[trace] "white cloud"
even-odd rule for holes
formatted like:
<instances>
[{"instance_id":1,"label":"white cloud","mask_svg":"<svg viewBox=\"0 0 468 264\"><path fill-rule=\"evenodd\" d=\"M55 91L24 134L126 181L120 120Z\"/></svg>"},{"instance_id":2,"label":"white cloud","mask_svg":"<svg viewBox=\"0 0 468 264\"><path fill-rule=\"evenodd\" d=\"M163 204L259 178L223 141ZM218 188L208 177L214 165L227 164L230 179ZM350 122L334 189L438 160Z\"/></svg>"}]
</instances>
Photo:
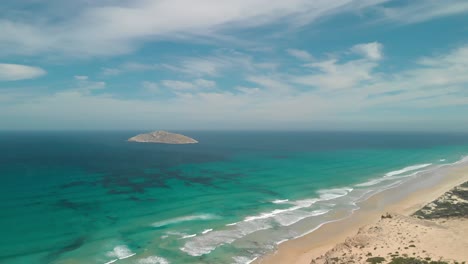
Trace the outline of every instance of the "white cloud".
<instances>
[{"instance_id":1,"label":"white cloud","mask_svg":"<svg viewBox=\"0 0 468 264\"><path fill-rule=\"evenodd\" d=\"M371 60L378 60L382 59L383 55L383 46L381 43L377 42L372 42L370 43L358 44L352 47L351 51L355 53L363 56Z\"/></svg>"},{"instance_id":2,"label":"white cloud","mask_svg":"<svg viewBox=\"0 0 468 264\"><path fill-rule=\"evenodd\" d=\"M119 75L122 71L122 70L115 68L102 68L101 71L101 75L108 76L114 76Z\"/></svg>"},{"instance_id":3,"label":"white cloud","mask_svg":"<svg viewBox=\"0 0 468 264\"><path fill-rule=\"evenodd\" d=\"M79 81L84 81L88 80L88 76L79 75L77 75L73 77L75 78L75 79Z\"/></svg>"},{"instance_id":4,"label":"white cloud","mask_svg":"<svg viewBox=\"0 0 468 264\"><path fill-rule=\"evenodd\" d=\"M422 1L406 1L403 6L393 7L382 7L378 8L383 16L384 20L391 20L406 24L417 23L439 18L447 16L463 14L468 12L468 2L464 0L448 0L444 1L432 0L426 0Z\"/></svg>"},{"instance_id":5,"label":"white cloud","mask_svg":"<svg viewBox=\"0 0 468 264\"><path fill-rule=\"evenodd\" d=\"M257 27L279 22L295 27L305 25L323 17L345 12L354 11L385 2L387 0L332 0L326 1L292 0L288 1L280 0L200 0L195 2L190 0L163 0L157 1L136 0L132 1L113 1L99 2L82 1L67 5L59 2L49 2L44 6L52 11L59 3L61 12L47 12L47 20L42 13L36 13L21 9L16 11L24 16L10 16L13 18L0 20L2 31L0 38L0 49L2 54L38 54L50 52L77 56L90 55L109 55L127 53L137 49L142 43L153 40L169 39L174 40L198 39L204 41L211 39L216 41L233 40L228 37L233 30Z\"/></svg>"},{"instance_id":6,"label":"white cloud","mask_svg":"<svg viewBox=\"0 0 468 264\"><path fill-rule=\"evenodd\" d=\"M81 93L88 94L92 92L94 90L100 90L106 88L107 85L106 82L100 81L94 81L90 80L88 76L81 75L77 75L73 77L76 81L76 88L72 90L74 90Z\"/></svg>"},{"instance_id":7,"label":"white cloud","mask_svg":"<svg viewBox=\"0 0 468 264\"><path fill-rule=\"evenodd\" d=\"M216 87L216 82L214 81L203 79L196 79L194 82L195 85L199 87L206 88L212 88Z\"/></svg>"},{"instance_id":8,"label":"white cloud","mask_svg":"<svg viewBox=\"0 0 468 264\"><path fill-rule=\"evenodd\" d=\"M13 81L29 79L37 78L46 74L46 71L41 68L37 67L30 66L17 64L10 64L0 63L0 81Z\"/></svg>"},{"instance_id":9,"label":"white cloud","mask_svg":"<svg viewBox=\"0 0 468 264\"><path fill-rule=\"evenodd\" d=\"M112 55L128 53L137 49L146 42L162 40L198 41L205 42L209 41L229 43L242 43L247 41L236 38L234 33L240 29L249 29L272 24L283 25L289 29L306 25L322 18L348 12L356 12L367 8L373 12L379 12L383 20L397 21L401 23L414 23L451 15L468 13L468 3L464 0L454 0L440 1L436 0L416 1L408 1L394 7L382 6L390 0L330 0L326 1L292 0L288 1L280 0L199 0L195 2L190 0L161 0L157 1L136 0L132 1L72 1L48 1L39 12L22 9L21 4L17 9L13 9L15 5L9 6L6 13L14 14L0 19L0 27L2 31L0 38L0 55L22 54L29 55L48 53L76 56Z\"/></svg>"},{"instance_id":10,"label":"white cloud","mask_svg":"<svg viewBox=\"0 0 468 264\"><path fill-rule=\"evenodd\" d=\"M332 124L328 128L335 129L340 128L357 129L372 128L372 124L381 129L404 129L427 128L437 129L437 124L444 124L440 129L468 129L468 124L463 110L468 109L468 95L466 91L468 80L468 46L463 46L445 53L421 58L411 68L388 74L378 71L376 66L382 61L372 60L366 57L344 61L340 58L318 60L304 67L300 61L297 67L304 71L291 71L287 75L279 72L255 75L246 70L246 78L230 87L219 87L223 89L212 89L213 85L221 85L205 79L194 79L189 81L171 80L161 83L147 83L141 85L149 87L170 87L175 95L169 98L122 99L111 95L86 93L78 89L38 96L33 100L23 100L16 104L0 103L0 120L11 127L30 126L53 128L67 126L71 128L145 128L155 123L168 128L204 129L213 128L261 128L298 129L323 128L325 124ZM240 85L244 81L252 83L252 87ZM454 108L450 115L440 113ZM9 95L2 95L1 100L9 100Z\"/></svg>"},{"instance_id":11,"label":"white cloud","mask_svg":"<svg viewBox=\"0 0 468 264\"><path fill-rule=\"evenodd\" d=\"M247 76L246 80L250 82L260 86L271 92L280 93L282 94L289 93L294 90L293 86L282 80L282 76L272 75L268 76L262 75L249 75L251 76Z\"/></svg>"},{"instance_id":12,"label":"white cloud","mask_svg":"<svg viewBox=\"0 0 468 264\"><path fill-rule=\"evenodd\" d=\"M165 80L161 81L161 84L166 87L175 90L182 90L180 91L187 90L194 90L206 88L212 88L216 87L216 82L210 80L202 79L197 79L191 82L174 80Z\"/></svg>"},{"instance_id":13,"label":"white cloud","mask_svg":"<svg viewBox=\"0 0 468 264\"><path fill-rule=\"evenodd\" d=\"M251 95L261 92L261 89L256 87L248 87L242 86L238 86L234 88L242 93L246 94Z\"/></svg>"},{"instance_id":14,"label":"white cloud","mask_svg":"<svg viewBox=\"0 0 468 264\"><path fill-rule=\"evenodd\" d=\"M336 59L318 61L314 63L308 64L305 66L321 71L313 74L291 76L291 81L295 83L305 85L309 87L325 91L349 88L353 87L357 84L372 79L372 71L377 65L375 62L366 60L354 60L343 63L339 63Z\"/></svg>"},{"instance_id":15,"label":"white cloud","mask_svg":"<svg viewBox=\"0 0 468 264\"><path fill-rule=\"evenodd\" d=\"M159 92L160 92L160 88L158 84L154 82L147 81L143 81L142 84L143 87L146 91L154 93Z\"/></svg>"},{"instance_id":16,"label":"white cloud","mask_svg":"<svg viewBox=\"0 0 468 264\"><path fill-rule=\"evenodd\" d=\"M313 60L313 56L308 52L303 50L295 49L287 49L288 54L294 57L302 60L307 61Z\"/></svg>"}]
</instances>

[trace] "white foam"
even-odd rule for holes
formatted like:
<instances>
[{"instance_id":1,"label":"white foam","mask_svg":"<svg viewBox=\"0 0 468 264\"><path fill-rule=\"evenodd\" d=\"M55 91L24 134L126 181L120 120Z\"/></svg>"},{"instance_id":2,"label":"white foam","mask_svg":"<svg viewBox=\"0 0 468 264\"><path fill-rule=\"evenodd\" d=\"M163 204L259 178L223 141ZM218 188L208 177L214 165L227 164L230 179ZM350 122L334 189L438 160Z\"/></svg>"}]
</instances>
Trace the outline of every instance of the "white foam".
<instances>
[{"instance_id":1,"label":"white foam","mask_svg":"<svg viewBox=\"0 0 468 264\"><path fill-rule=\"evenodd\" d=\"M385 174L385 177L389 177L402 174L406 172L412 171L427 167L431 165L432 165L432 163L428 163L426 164L420 164L409 166L399 170L389 172Z\"/></svg>"},{"instance_id":2,"label":"white foam","mask_svg":"<svg viewBox=\"0 0 468 264\"><path fill-rule=\"evenodd\" d=\"M354 186L359 187L366 187L375 185L383 181L389 180L390 179L382 178L376 178L378 179L373 179L363 183L357 184Z\"/></svg>"},{"instance_id":3,"label":"white foam","mask_svg":"<svg viewBox=\"0 0 468 264\"><path fill-rule=\"evenodd\" d=\"M454 165L466 162L468 161L468 156L465 156L463 157L458 161L452 164Z\"/></svg>"},{"instance_id":4,"label":"white foam","mask_svg":"<svg viewBox=\"0 0 468 264\"><path fill-rule=\"evenodd\" d=\"M132 257L133 256L137 254L135 253L133 253L127 246L123 245L119 245L119 246L114 247L114 249L106 254L107 256L117 258L105 263L106 264L108 264L116 262L116 261Z\"/></svg>"},{"instance_id":5,"label":"white foam","mask_svg":"<svg viewBox=\"0 0 468 264\"><path fill-rule=\"evenodd\" d=\"M176 236L180 236L181 237L186 235L188 234L180 232L174 231L170 231L166 232L166 235Z\"/></svg>"},{"instance_id":6,"label":"white foam","mask_svg":"<svg viewBox=\"0 0 468 264\"><path fill-rule=\"evenodd\" d=\"M325 209L310 211L305 210L321 200L329 200L344 196L354 189L347 187L346 188L332 189L324 190L320 191L321 199L308 199L283 202L294 206L283 209L276 209L270 212L262 213L258 215L250 216L245 217L243 221L227 224L228 230L213 231L204 233L186 242L180 249L190 255L195 256L199 256L207 254L223 244L229 244L242 237L258 231L271 228L272 220L283 226L289 226L303 219L324 214L330 211Z\"/></svg>"},{"instance_id":7,"label":"white foam","mask_svg":"<svg viewBox=\"0 0 468 264\"><path fill-rule=\"evenodd\" d=\"M108 256L112 257L116 257L119 259L124 259L132 256L135 255L127 246L123 245L119 245L119 246L114 247L113 251L108 252L107 255Z\"/></svg>"},{"instance_id":8,"label":"white foam","mask_svg":"<svg viewBox=\"0 0 468 264\"><path fill-rule=\"evenodd\" d=\"M289 226L294 224L306 218L325 214L329 212L331 210L316 210L311 212L299 210L296 211L290 212L289 212L285 214L276 215L274 218L276 222L277 222L283 226Z\"/></svg>"},{"instance_id":9,"label":"white foam","mask_svg":"<svg viewBox=\"0 0 468 264\"><path fill-rule=\"evenodd\" d=\"M272 218L280 214L281 214L292 211L298 210L298 209L310 207L318 201L318 199L306 199L302 200L298 200L296 201L286 202L289 204L293 204L294 206L284 209L276 209L272 211L253 216L248 216L243 219L247 222L262 219Z\"/></svg>"},{"instance_id":10,"label":"white foam","mask_svg":"<svg viewBox=\"0 0 468 264\"><path fill-rule=\"evenodd\" d=\"M213 229L204 229L206 230L202 231L202 234L205 234L209 232L213 231Z\"/></svg>"},{"instance_id":11,"label":"white foam","mask_svg":"<svg viewBox=\"0 0 468 264\"><path fill-rule=\"evenodd\" d=\"M271 228L270 224L262 220L257 221L247 222L239 222L230 227L233 229L227 230L213 231L193 238L185 243L181 250L192 256L199 256L204 255L209 253L215 249L219 246L226 244L230 244L236 240L254 232L262 230Z\"/></svg>"},{"instance_id":12,"label":"white foam","mask_svg":"<svg viewBox=\"0 0 468 264\"><path fill-rule=\"evenodd\" d=\"M445 159L440 159L439 161L443 162L447 160Z\"/></svg>"},{"instance_id":13,"label":"white foam","mask_svg":"<svg viewBox=\"0 0 468 264\"><path fill-rule=\"evenodd\" d=\"M195 234L189 234L191 235L186 235L182 236L182 240L183 239L194 237L197 235Z\"/></svg>"},{"instance_id":14,"label":"white foam","mask_svg":"<svg viewBox=\"0 0 468 264\"><path fill-rule=\"evenodd\" d=\"M353 191L353 188L347 187L343 187L345 188L340 188L328 189L320 190L317 192L321 195L320 196L319 200L324 201L332 200L337 198L345 196L352 191Z\"/></svg>"},{"instance_id":15,"label":"white foam","mask_svg":"<svg viewBox=\"0 0 468 264\"><path fill-rule=\"evenodd\" d=\"M298 206L294 206L286 209L276 209L272 211L267 213L263 213L259 215L253 216L249 216L245 217L244 221L247 222L248 222L256 220L270 218L282 213L284 213L290 211L296 210L303 207Z\"/></svg>"},{"instance_id":16,"label":"white foam","mask_svg":"<svg viewBox=\"0 0 468 264\"><path fill-rule=\"evenodd\" d=\"M166 259L161 257L155 256L151 256L146 258L138 260L138 264L169 264L170 262Z\"/></svg>"},{"instance_id":17,"label":"white foam","mask_svg":"<svg viewBox=\"0 0 468 264\"><path fill-rule=\"evenodd\" d=\"M208 220L217 219L218 217L214 215L210 214L200 214L198 215L193 215L181 217L160 221L154 223L150 226L156 227L160 227L168 225L181 223L184 222L199 220Z\"/></svg>"},{"instance_id":18,"label":"white foam","mask_svg":"<svg viewBox=\"0 0 468 264\"><path fill-rule=\"evenodd\" d=\"M258 257L256 257L252 259L250 259L246 257L240 256L235 256L237 257L233 257L233 260L236 261L232 264L249 264L255 261Z\"/></svg>"},{"instance_id":19,"label":"white foam","mask_svg":"<svg viewBox=\"0 0 468 264\"><path fill-rule=\"evenodd\" d=\"M276 245L279 245L289 240L290 239L285 239L281 240L277 242L276 241Z\"/></svg>"},{"instance_id":20,"label":"white foam","mask_svg":"<svg viewBox=\"0 0 468 264\"><path fill-rule=\"evenodd\" d=\"M281 200L280 199L272 201L272 203L279 204L285 203L289 201L289 199L285 199Z\"/></svg>"}]
</instances>

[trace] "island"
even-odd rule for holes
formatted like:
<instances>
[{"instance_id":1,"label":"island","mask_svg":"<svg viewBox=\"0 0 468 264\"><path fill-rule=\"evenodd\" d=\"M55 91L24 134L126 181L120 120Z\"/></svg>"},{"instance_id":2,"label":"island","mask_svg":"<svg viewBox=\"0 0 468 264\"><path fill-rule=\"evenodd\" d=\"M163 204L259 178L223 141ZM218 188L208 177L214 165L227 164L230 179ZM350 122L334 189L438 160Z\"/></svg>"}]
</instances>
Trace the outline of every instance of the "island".
<instances>
[{"instance_id":1,"label":"island","mask_svg":"<svg viewBox=\"0 0 468 264\"><path fill-rule=\"evenodd\" d=\"M132 137L127 140L130 142L153 143L172 144L191 144L198 143L198 141L194 139L180 134L172 133L165 131L156 131L148 133L142 134Z\"/></svg>"}]
</instances>

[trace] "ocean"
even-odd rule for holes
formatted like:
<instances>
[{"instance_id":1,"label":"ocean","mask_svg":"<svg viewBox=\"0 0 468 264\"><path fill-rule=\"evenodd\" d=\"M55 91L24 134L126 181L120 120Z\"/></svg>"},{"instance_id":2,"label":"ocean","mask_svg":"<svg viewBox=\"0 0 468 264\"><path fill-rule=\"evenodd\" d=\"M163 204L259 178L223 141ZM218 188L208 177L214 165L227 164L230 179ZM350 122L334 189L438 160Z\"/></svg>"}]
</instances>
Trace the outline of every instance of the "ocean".
<instances>
[{"instance_id":1,"label":"ocean","mask_svg":"<svg viewBox=\"0 0 468 264\"><path fill-rule=\"evenodd\" d=\"M372 195L436 168L458 162L468 155L468 134L393 133L363 132L250 132L179 131L198 140L200 144L178 145L131 143L125 140L141 131L64 132L0 132L0 235L0 263L91 263L144 264L193 263L248 263L262 255L273 251L280 243L309 233L324 223L352 215L359 208L356 204Z\"/></svg>"}]
</instances>

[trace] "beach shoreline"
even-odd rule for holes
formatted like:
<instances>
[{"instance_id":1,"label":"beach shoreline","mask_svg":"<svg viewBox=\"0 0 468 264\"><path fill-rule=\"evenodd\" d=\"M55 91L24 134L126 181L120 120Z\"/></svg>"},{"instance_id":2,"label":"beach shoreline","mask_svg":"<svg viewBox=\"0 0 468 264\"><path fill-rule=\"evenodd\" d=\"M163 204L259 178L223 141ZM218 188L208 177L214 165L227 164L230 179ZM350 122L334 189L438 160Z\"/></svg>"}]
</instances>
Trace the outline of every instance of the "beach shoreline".
<instances>
[{"instance_id":1,"label":"beach shoreline","mask_svg":"<svg viewBox=\"0 0 468 264\"><path fill-rule=\"evenodd\" d=\"M463 158L459 163L436 169L432 173L424 174L424 177L414 177L403 184L380 192L357 204L360 209L355 211L351 216L338 220L324 224L315 230L307 234L280 244L275 252L266 255L252 262L257 263L279 264L283 263L300 264L309 264L314 259L318 258L344 241L348 238L357 234L361 227L377 223L382 215L388 212L395 213L405 216L408 216L415 212L453 188L467 181L468 181L468 162Z\"/></svg>"}]
</instances>

